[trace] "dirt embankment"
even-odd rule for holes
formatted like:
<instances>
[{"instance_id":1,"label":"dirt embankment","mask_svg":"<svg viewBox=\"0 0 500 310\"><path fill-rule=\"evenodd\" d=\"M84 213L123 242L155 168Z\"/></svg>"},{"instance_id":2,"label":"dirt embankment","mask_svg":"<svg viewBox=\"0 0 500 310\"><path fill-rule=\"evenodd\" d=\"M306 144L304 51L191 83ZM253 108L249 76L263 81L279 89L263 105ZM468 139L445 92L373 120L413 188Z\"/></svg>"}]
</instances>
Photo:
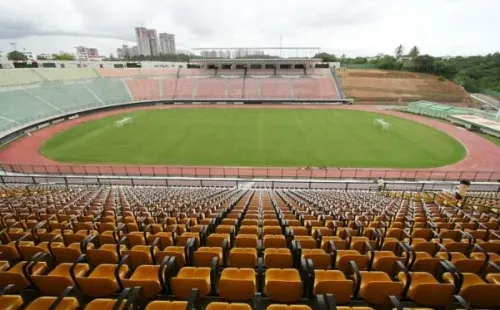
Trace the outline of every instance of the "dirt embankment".
<instances>
[{"instance_id":1,"label":"dirt embankment","mask_svg":"<svg viewBox=\"0 0 500 310\"><path fill-rule=\"evenodd\" d=\"M396 103L401 103L420 100L427 100L452 104L460 106L473 106L477 104L472 101L467 92L460 86L450 81L439 81L437 76L429 74L395 71L373 70L346 69L348 70L339 70L339 75L347 97L353 98L358 102L370 102L375 103L379 102Z\"/></svg>"}]
</instances>

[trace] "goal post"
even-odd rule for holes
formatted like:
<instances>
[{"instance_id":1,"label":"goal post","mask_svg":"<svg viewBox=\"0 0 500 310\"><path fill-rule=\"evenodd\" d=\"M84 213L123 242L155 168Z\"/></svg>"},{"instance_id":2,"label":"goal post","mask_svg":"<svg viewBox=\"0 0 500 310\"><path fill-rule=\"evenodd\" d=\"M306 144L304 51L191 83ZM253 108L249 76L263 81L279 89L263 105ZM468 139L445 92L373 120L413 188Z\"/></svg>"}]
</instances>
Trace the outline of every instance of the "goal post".
<instances>
[{"instance_id":1,"label":"goal post","mask_svg":"<svg viewBox=\"0 0 500 310\"><path fill-rule=\"evenodd\" d=\"M121 127L127 124L133 123L133 118L131 117L126 117L122 119L115 122L115 126L117 127Z\"/></svg>"},{"instance_id":2,"label":"goal post","mask_svg":"<svg viewBox=\"0 0 500 310\"><path fill-rule=\"evenodd\" d=\"M383 119L375 119L373 123L374 126L380 126L381 128L385 130L389 130L391 126L389 123L388 123Z\"/></svg>"}]
</instances>

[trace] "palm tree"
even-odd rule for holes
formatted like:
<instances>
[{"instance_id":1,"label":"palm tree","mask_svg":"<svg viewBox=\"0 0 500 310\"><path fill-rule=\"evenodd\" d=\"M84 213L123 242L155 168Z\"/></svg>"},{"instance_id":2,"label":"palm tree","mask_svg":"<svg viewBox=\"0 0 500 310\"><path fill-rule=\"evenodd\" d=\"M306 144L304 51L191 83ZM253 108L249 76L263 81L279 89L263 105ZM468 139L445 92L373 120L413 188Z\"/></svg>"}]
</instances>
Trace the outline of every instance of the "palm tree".
<instances>
[{"instance_id":1,"label":"palm tree","mask_svg":"<svg viewBox=\"0 0 500 310\"><path fill-rule=\"evenodd\" d=\"M397 59L399 59L403 56L404 52L404 47L401 43L395 50L395 55Z\"/></svg>"},{"instance_id":2,"label":"palm tree","mask_svg":"<svg viewBox=\"0 0 500 310\"><path fill-rule=\"evenodd\" d=\"M414 46L410 51L409 56L413 59L419 56L420 52L417 46Z\"/></svg>"}]
</instances>

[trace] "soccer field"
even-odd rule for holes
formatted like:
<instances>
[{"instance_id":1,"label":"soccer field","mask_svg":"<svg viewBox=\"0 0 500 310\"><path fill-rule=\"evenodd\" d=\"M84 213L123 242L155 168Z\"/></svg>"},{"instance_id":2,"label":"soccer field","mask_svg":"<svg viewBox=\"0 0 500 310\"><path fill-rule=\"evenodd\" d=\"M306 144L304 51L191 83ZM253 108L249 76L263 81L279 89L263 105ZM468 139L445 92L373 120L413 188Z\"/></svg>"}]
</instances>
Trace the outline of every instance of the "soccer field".
<instances>
[{"instance_id":1,"label":"soccer field","mask_svg":"<svg viewBox=\"0 0 500 310\"><path fill-rule=\"evenodd\" d=\"M42 146L41 151L44 156L61 162L84 163L235 166L272 166L276 167L299 166L414 168L437 167L454 163L464 158L466 151L460 143L444 133L424 125L395 117L360 111L325 109L321 110L297 109L217 109L200 108L196 109L171 109L136 111L84 123L54 136ZM392 126L389 131L373 126L373 120L381 117ZM132 117L134 122L117 128L114 122L125 117Z\"/></svg>"}]
</instances>

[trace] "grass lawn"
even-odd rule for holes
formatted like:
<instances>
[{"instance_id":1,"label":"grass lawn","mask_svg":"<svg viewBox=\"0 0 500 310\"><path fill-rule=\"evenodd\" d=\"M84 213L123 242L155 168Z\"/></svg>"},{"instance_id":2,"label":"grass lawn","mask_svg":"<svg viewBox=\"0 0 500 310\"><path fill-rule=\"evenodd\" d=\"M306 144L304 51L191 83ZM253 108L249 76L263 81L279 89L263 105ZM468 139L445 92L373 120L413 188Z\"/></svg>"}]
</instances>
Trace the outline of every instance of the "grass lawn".
<instances>
[{"instance_id":1,"label":"grass lawn","mask_svg":"<svg viewBox=\"0 0 500 310\"><path fill-rule=\"evenodd\" d=\"M54 136L42 146L41 151L44 156L61 162L94 163L242 166L304 166L355 167L379 167L410 168L437 167L457 162L465 157L465 150L461 144L446 134L425 125L394 117L365 112L340 110L272 109L174 109L141 111L126 113L85 123ZM392 125L389 131L372 125L375 118L383 118ZM133 118L133 123L117 128L114 122L128 116Z\"/></svg>"}]
</instances>

